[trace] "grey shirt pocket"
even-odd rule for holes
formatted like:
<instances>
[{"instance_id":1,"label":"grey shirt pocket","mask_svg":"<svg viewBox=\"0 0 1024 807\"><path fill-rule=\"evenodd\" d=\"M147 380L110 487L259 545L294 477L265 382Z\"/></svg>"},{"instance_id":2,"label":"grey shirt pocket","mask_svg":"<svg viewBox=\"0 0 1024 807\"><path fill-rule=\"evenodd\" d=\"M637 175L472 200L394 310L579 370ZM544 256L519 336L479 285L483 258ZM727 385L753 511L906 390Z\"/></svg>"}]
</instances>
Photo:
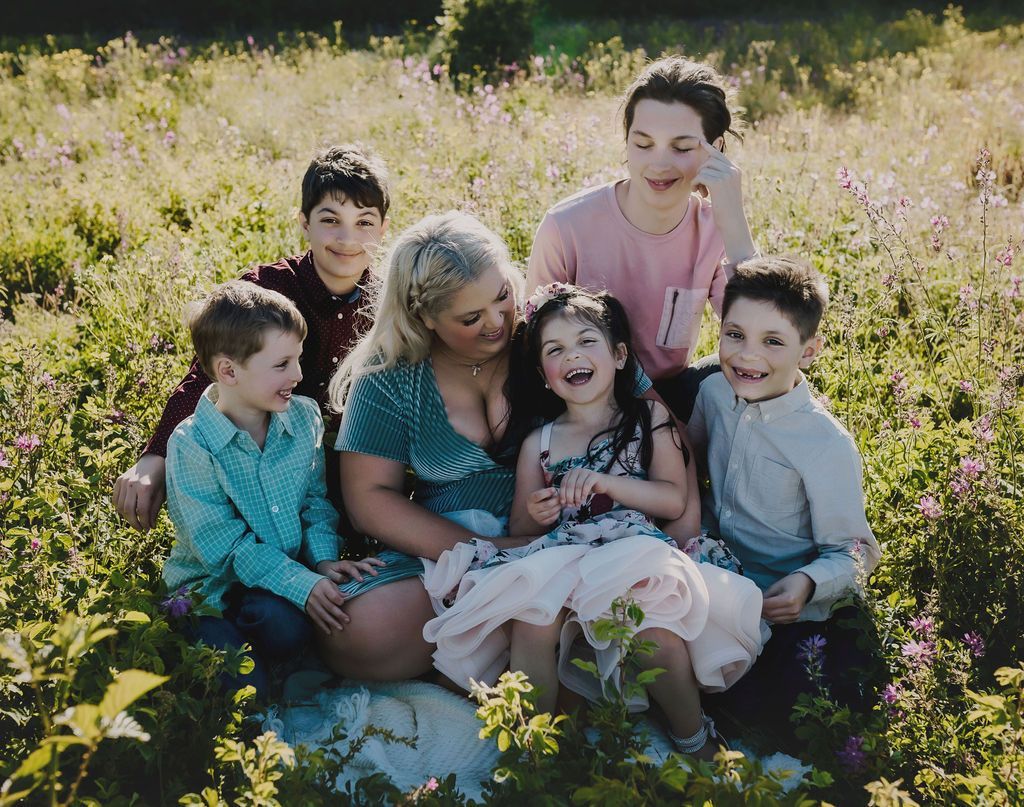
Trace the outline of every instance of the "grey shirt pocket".
<instances>
[{"instance_id":1,"label":"grey shirt pocket","mask_svg":"<svg viewBox=\"0 0 1024 807\"><path fill-rule=\"evenodd\" d=\"M758 456L754 461L747 494L751 503L757 510L778 515L781 519L790 516L799 516L806 508L806 495L800 474L794 469L764 456Z\"/></svg>"},{"instance_id":2,"label":"grey shirt pocket","mask_svg":"<svg viewBox=\"0 0 1024 807\"><path fill-rule=\"evenodd\" d=\"M669 349L682 349L692 347L708 297L709 288L696 289L668 286L665 290L662 313L657 338L657 347Z\"/></svg>"}]
</instances>

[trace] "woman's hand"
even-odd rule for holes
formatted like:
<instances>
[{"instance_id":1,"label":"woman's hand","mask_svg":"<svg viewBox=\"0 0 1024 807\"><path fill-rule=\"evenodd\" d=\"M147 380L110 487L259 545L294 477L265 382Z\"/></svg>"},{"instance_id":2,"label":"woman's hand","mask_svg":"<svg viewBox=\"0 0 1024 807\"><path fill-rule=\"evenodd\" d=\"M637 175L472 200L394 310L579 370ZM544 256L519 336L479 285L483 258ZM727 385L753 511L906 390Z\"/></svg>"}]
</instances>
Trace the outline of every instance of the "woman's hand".
<instances>
[{"instance_id":1,"label":"woman's hand","mask_svg":"<svg viewBox=\"0 0 1024 807\"><path fill-rule=\"evenodd\" d=\"M553 487L546 487L535 491L527 496L527 510L531 518L538 524L542 526L550 525L558 519L561 509L558 490Z\"/></svg>"}]
</instances>

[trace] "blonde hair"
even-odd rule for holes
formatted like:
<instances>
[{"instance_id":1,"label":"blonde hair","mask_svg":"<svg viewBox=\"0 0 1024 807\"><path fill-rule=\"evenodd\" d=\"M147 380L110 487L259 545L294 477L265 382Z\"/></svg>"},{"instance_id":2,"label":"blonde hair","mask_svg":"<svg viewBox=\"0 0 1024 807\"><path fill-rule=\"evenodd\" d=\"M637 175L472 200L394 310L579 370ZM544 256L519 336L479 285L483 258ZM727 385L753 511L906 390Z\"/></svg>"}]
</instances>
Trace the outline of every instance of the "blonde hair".
<instances>
[{"instance_id":1,"label":"blonde hair","mask_svg":"<svg viewBox=\"0 0 1024 807\"><path fill-rule=\"evenodd\" d=\"M341 413L353 382L361 376L391 368L399 362L416 363L429 357L433 333L424 322L425 317L433 319L446 310L457 293L476 280L490 267L499 266L506 274L518 300L523 282L512 266L507 247L501 238L470 214L451 211L425 217L402 233L390 249L384 264L384 275L371 306L374 310L372 326L340 365L329 386L329 400L334 411Z\"/></svg>"}]
</instances>

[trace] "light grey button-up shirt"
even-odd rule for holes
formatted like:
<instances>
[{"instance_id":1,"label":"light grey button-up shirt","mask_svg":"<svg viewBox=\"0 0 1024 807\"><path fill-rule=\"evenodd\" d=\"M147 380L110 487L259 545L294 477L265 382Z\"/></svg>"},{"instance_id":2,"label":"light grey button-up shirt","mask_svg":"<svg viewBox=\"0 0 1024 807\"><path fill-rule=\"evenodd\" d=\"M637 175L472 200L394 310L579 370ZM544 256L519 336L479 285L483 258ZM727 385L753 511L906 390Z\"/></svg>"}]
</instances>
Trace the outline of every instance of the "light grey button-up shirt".
<instances>
[{"instance_id":1,"label":"light grey button-up shirt","mask_svg":"<svg viewBox=\"0 0 1024 807\"><path fill-rule=\"evenodd\" d=\"M832 605L871 573L881 554L865 517L860 455L852 438L842 425L811 395L804 377L792 391L773 399L751 404L736 396L726 378L719 372L702 382L687 432L699 457L706 454L711 490L703 499L702 525L729 544L744 565L744 573L763 589L796 570L805 573L815 582L815 591L801 613L801 620L820 621L827 619Z\"/></svg>"}]
</instances>

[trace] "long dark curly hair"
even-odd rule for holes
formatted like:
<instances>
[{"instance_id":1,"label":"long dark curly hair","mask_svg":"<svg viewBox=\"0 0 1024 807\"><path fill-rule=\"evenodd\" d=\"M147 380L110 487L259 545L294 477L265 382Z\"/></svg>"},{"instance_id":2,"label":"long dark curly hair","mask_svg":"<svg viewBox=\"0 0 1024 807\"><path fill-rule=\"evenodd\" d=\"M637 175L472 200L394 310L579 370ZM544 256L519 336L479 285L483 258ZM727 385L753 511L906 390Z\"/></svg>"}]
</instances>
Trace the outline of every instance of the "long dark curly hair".
<instances>
[{"instance_id":1,"label":"long dark curly hair","mask_svg":"<svg viewBox=\"0 0 1024 807\"><path fill-rule=\"evenodd\" d=\"M649 468L653 452L652 421L649 402L636 396L635 389L641 368L632 348L630 323L622 304L607 291L595 292L570 286L551 295L535 310L529 311L529 319L520 325L513 337L509 378L506 389L512 415L510 427L503 442L517 440L519 446L527 434L542 423L553 419L567 410L565 402L544 385L539 369L541 362L541 335L544 323L555 316L565 316L598 328L606 337L612 349L622 343L626 348L625 365L615 373L613 396L619 416L611 426L593 437L588 447L588 462L592 460L591 453L607 434L612 436L611 458L605 473L617 459L633 454L626 451L639 432L640 438L638 457L642 469ZM672 421L667 421L656 428L670 427Z\"/></svg>"}]
</instances>

